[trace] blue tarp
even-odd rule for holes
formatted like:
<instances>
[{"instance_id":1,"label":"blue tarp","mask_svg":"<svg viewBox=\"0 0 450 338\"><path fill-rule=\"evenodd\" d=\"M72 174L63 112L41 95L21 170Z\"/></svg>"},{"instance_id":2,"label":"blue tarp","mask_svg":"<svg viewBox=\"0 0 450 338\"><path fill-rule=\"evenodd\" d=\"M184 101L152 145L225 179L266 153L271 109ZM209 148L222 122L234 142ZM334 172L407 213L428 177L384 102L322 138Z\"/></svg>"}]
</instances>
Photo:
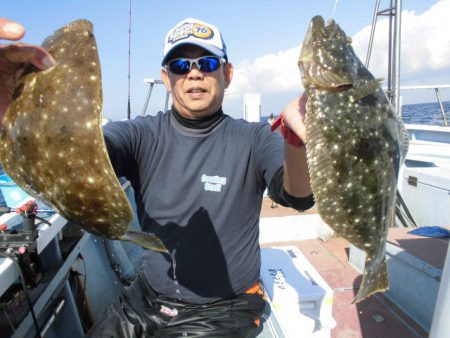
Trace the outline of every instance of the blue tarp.
<instances>
[{"instance_id":1,"label":"blue tarp","mask_svg":"<svg viewBox=\"0 0 450 338\"><path fill-rule=\"evenodd\" d=\"M442 227L436 226L422 226L424 227L419 227L407 233L411 234L428 237L443 238L450 238L450 231Z\"/></svg>"}]
</instances>

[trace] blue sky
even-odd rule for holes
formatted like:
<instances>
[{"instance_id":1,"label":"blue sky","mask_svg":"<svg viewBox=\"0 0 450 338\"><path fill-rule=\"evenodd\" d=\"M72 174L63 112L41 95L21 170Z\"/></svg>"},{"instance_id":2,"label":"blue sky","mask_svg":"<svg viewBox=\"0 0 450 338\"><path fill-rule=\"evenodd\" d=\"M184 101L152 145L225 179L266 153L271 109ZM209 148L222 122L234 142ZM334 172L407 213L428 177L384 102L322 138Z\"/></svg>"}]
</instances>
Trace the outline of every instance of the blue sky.
<instances>
[{"instance_id":1,"label":"blue sky","mask_svg":"<svg viewBox=\"0 0 450 338\"><path fill-rule=\"evenodd\" d=\"M238 0L199 2L177 1L132 0L131 87L132 118L141 113L149 85L143 83L144 78L159 78L164 36L174 24L186 17L195 17L219 26L226 42L230 61L235 65L235 76L225 98L224 109L227 114L236 117L242 117L243 95L247 93L262 93L262 115L280 111L287 102L301 92L300 78L296 63L299 49L311 18L318 14L327 19L331 17L336 0L307 1L295 0L281 1L270 0L248 1ZM76 19L83 18L93 21L102 67L104 102L103 116L117 120L126 117L127 96L129 0L2 0L2 16L22 23L28 31L22 42L39 44L49 35L65 24ZM403 5L405 27L402 36L404 62L402 66L403 84L419 84L450 83L450 21L446 17L450 11L450 0L404 0ZM337 2L334 18L354 41L354 48L364 61L375 1L361 0L341 0ZM386 19L382 19L377 26L377 33L370 70L378 77L385 77L383 66L387 49L383 32L387 29ZM159 84L153 92L147 112L152 114L164 107L165 88ZM405 93L403 103L431 102L435 97L429 93ZM450 90L443 90L443 99L450 100ZM383 0L380 7L387 8L389 1Z\"/></svg>"}]
</instances>

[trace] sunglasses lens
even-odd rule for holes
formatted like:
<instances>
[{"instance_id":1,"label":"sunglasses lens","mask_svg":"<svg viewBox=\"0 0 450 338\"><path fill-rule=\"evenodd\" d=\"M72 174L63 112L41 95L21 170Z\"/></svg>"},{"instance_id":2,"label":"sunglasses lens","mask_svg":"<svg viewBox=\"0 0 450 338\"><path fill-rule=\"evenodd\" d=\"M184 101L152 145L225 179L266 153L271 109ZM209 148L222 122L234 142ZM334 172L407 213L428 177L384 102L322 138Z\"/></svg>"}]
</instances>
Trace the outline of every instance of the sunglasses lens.
<instances>
[{"instance_id":1,"label":"sunglasses lens","mask_svg":"<svg viewBox=\"0 0 450 338\"><path fill-rule=\"evenodd\" d=\"M218 69L220 65L220 61L218 58L214 57L204 57L200 59L199 59L198 63L199 65L200 71L205 72L212 72Z\"/></svg>"},{"instance_id":2,"label":"sunglasses lens","mask_svg":"<svg viewBox=\"0 0 450 338\"><path fill-rule=\"evenodd\" d=\"M188 74L191 68L191 64L197 61L196 65L197 64L200 71L206 73L213 72L219 68L221 63L220 59L216 57L211 56L208 56L193 60L187 59L177 59L173 60L168 63L168 69L173 73L179 75L183 75Z\"/></svg>"},{"instance_id":3,"label":"sunglasses lens","mask_svg":"<svg viewBox=\"0 0 450 338\"><path fill-rule=\"evenodd\" d=\"M187 74L190 70L190 64L189 60L185 59L176 59L178 60L174 60L168 63L168 67L171 72L175 74L180 75Z\"/></svg>"}]
</instances>

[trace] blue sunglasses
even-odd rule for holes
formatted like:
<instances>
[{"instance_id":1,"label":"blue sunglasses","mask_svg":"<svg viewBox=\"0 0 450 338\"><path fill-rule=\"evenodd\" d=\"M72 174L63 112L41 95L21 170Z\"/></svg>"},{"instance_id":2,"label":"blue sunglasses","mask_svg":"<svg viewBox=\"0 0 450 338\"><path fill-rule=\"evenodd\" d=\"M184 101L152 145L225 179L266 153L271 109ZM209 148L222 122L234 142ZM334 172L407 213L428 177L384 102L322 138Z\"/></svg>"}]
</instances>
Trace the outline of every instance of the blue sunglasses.
<instances>
[{"instance_id":1,"label":"blue sunglasses","mask_svg":"<svg viewBox=\"0 0 450 338\"><path fill-rule=\"evenodd\" d=\"M178 75L184 75L190 72L193 64L195 64L200 71L206 73L214 72L219 68L221 64L226 63L226 59L213 56L204 56L196 59L180 58L171 60L166 64L166 68L171 72Z\"/></svg>"}]
</instances>

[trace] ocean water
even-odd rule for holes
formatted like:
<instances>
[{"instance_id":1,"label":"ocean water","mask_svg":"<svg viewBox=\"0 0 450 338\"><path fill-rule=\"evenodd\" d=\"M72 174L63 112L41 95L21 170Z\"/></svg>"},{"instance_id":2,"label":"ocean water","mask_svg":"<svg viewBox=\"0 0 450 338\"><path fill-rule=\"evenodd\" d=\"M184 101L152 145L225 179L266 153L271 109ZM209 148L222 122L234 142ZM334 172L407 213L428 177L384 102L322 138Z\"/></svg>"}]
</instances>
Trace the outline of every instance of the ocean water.
<instances>
[{"instance_id":1,"label":"ocean water","mask_svg":"<svg viewBox=\"0 0 450 338\"><path fill-rule=\"evenodd\" d=\"M5 207L7 206L2 193L0 189L0 207ZM5 173L1 165L0 166L0 175L6 174ZM1 213L0 215L1 217Z\"/></svg>"},{"instance_id":2,"label":"ocean water","mask_svg":"<svg viewBox=\"0 0 450 338\"><path fill-rule=\"evenodd\" d=\"M433 125L440 126L444 126L443 118L441 113L439 104L437 103L431 103L411 104L402 106L402 115L404 123L413 124ZM443 104L444 110L446 113L446 118L450 126L450 101L444 101ZM261 119L262 122L266 122L269 116L262 116Z\"/></svg>"},{"instance_id":3,"label":"ocean water","mask_svg":"<svg viewBox=\"0 0 450 338\"><path fill-rule=\"evenodd\" d=\"M444 126L443 116L442 115L439 104L437 103L426 103L418 104L402 105L402 113L403 119L405 123L431 125ZM450 123L450 101L444 101L443 105L446 117L448 123Z\"/></svg>"}]
</instances>

